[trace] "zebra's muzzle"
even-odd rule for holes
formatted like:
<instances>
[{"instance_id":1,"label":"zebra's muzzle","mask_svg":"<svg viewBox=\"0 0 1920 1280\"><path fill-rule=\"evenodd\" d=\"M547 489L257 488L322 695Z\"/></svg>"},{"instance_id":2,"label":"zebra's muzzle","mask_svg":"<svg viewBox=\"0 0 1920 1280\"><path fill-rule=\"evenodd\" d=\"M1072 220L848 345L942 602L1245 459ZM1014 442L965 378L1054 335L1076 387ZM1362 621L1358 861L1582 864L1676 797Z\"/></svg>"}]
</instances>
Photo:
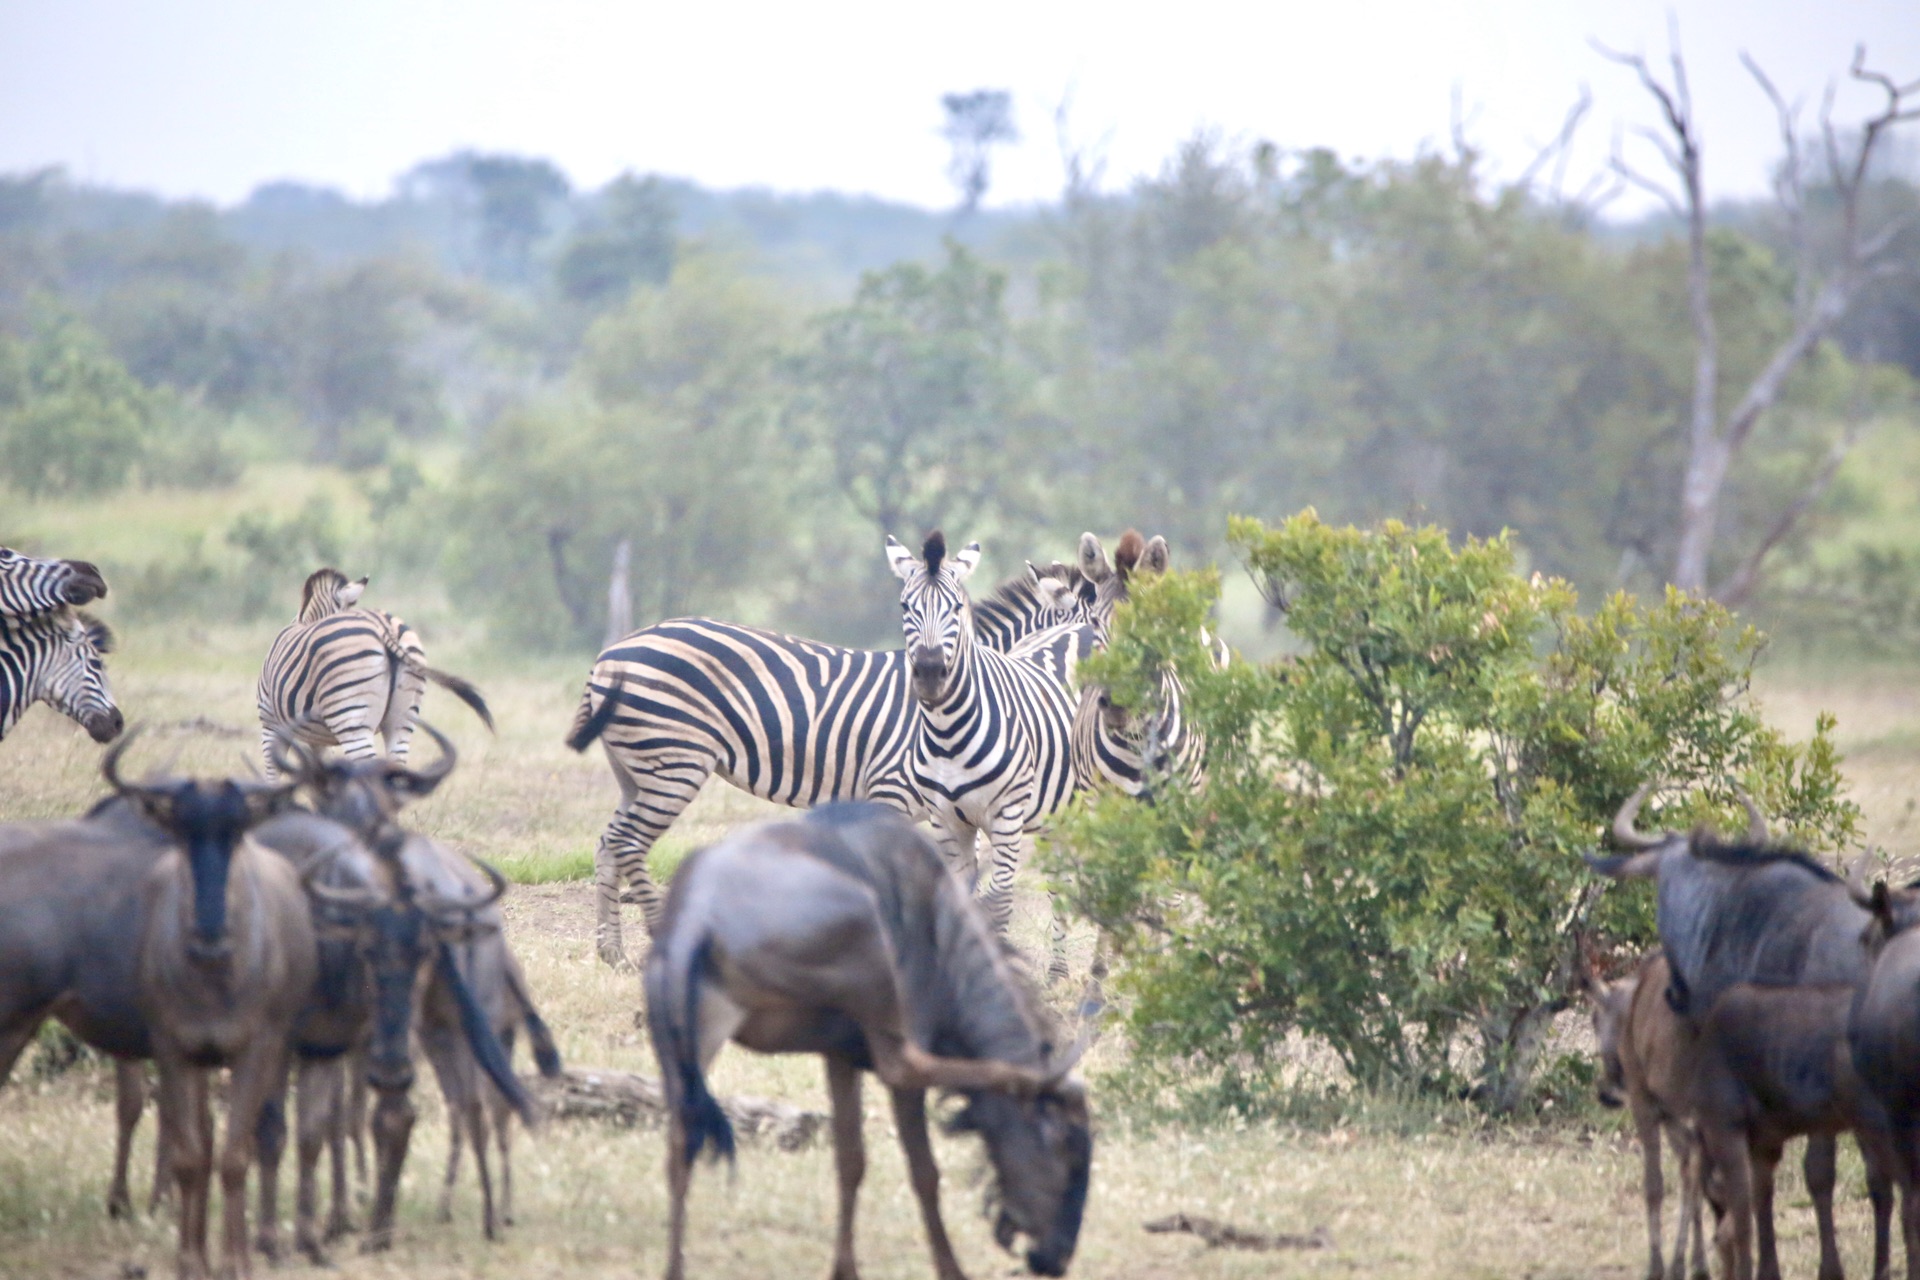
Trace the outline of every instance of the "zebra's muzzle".
<instances>
[{"instance_id":1,"label":"zebra's muzzle","mask_svg":"<svg viewBox=\"0 0 1920 1280\"><path fill-rule=\"evenodd\" d=\"M938 697L945 684L948 668L943 652L939 648L922 647L916 649L912 655L911 672L915 694L923 701L931 701Z\"/></svg>"},{"instance_id":2,"label":"zebra's muzzle","mask_svg":"<svg viewBox=\"0 0 1920 1280\"><path fill-rule=\"evenodd\" d=\"M96 743L104 744L112 741L120 735L124 728L124 718L118 707L113 707L86 719L85 726L89 734Z\"/></svg>"}]
</instances>

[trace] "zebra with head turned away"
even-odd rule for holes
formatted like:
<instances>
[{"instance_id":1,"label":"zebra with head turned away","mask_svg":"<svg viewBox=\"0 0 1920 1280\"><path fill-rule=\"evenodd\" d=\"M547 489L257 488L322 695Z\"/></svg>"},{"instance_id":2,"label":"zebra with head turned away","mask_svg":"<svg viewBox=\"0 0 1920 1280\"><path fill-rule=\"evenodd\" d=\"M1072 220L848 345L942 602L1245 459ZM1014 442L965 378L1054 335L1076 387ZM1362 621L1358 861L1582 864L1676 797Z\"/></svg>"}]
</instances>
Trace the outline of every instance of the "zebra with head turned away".
<instances>
[{"instance_id":1,"label":"zebra with head turned away","mask_svg":"<svg viewBox=\"0 0 1920 1280\"><path fill-rule=\"evenodd\" d=\"M21 618L51 611L66 605L84 605L107 594L107 584L95 565L84 561L39 559L0 545L0 615Z\"/></svg>"},{"instance_id":2,"label":"zebra with head turned away","mask_svg":"<svg viewBox=\"0 0 1920 1280\"><path fill-rule=\"evenodd\" d=\"M24 618L0 614L0 738L4 738L32 703L42 701L81 724L96 742L107 743L120 735L125 723L108 687L102 656L112 650L112 634L104 624L76 609L65 605Z\"/></svg>"},{"instance_id":3,"label":"zebra with head turned away","mask_svg":"<svg viewBox=\"0 0 1920 1280\"><path fill-rule=\"evenodd\" d=\"M650 934L658 922L662 898L647 869L648 852L714 774L760 798L803 809L834 800L872 800L917 817L920 805L904 773L903 759L914 717L906 652L848 649L709 618L682 618L654 624L609 645L598 655L566 742L577 751L600 738L621 791L620 805L596 848L597 953L609 964L626 965L619 915L622 883L631 886ZM1085 607L1064 576L1030 567L983 606L996 643L1016 643L1053 634L1060 619L1079 624ZM1050 650L1032 661L1059 662Z\"/></svg>"},{"instance_id":4,"label":"zebra with head turned away","mask_svg":"<svg viewBox=\"0 0 1920 1280\"><path fill-rule=\"evenodd\" d=\"M365 577L352 581L331 567L318 570L305 581L299 617L276 636L264 663L256 693L268 778L277 777L274 743L282 735L317 749L336 744L350 760L379 759L374 734L383 736L389 759L403 764L428 681L448 689L473 709L491 731L494 724L485 700L469 682L430 667L416 633L403 620L383 611L355 607L368 581Z\"/></svg>"}]
</instances>

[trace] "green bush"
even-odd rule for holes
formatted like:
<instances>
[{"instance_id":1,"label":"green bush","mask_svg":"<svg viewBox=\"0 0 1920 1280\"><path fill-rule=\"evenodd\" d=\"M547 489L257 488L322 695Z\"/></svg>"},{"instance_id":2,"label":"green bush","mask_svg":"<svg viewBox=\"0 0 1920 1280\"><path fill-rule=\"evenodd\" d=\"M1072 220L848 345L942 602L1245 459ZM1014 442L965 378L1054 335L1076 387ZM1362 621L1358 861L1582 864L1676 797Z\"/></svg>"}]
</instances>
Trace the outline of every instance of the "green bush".
<instances>
[{"instance_id":1,"label":"green bush","mask_svg":"<svg viewBox=\"0 0 1920 1280\"><path fill-rule=\"evenodd\" d=\"M41 317L24 341L0 333L0 478L27 495L103 492L122 487L143 457L148 423L153 414L152 397L87 326L66 316L51 313Z\"/></svg>"},{"instance_id":2,"label":"green bush","mask_svg":"<svg viewBox=\"0 0 1920 1280\"><path fill-rule=\"evenodd\" d=\"M1108 795L1082 801L1063 820L1049 855L1079 909L1110 932L1124 957L1136 1051L1130 1086L1146 1097L1203 1088L1248 1110L1276 1103L1287 1088L1287 1038L1297 1032L1323 1040L1362 1088L1469 1096L1499 1113L1523 1103L1553 1014L1563 1009L1583 938L1638 945L1651 940L1649 896L1635 888L1610 892L1583 866L1625 796L1649 776L1666 782L1644 822L1736 824L1735 782L1742 783L1793 838L1826 848L1854 837L1858 810L1842 797L1829 719L1806 744L1790 744L1763 722L1747 688L1763 638L1718 606L1673 592L1650 606L1618 593L1585 617L1566 582L1517 572L1507 536L1452 547L1439 529L1329 527L1310 510L1277 528L1235 519L1228 540L1285 621L1299 652L1269 664L1212 668L1198 635L1218 583L1192 574L1142 584L1117 621L1115 649L1090 665L1122 698L1148 695L1147 671L1172 660L1185 676L1193 722L1209 736L1208 784L1195 795L1169 791L1151 808Z\"/></svg>"}]
</instances>

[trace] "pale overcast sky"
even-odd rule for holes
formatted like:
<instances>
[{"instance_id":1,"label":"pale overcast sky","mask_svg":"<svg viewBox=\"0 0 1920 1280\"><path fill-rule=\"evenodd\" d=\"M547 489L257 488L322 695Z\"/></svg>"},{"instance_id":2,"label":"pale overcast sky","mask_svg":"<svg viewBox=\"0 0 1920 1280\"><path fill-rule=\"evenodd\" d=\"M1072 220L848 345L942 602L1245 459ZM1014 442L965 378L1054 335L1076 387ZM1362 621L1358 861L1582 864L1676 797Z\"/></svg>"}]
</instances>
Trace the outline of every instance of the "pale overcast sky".
<instances>
[{"instance_id":1,"label":"pale overcast sky","mask_svg":"<svg viewBox=\"0 0 1920 1280\"><path fill-rule=\"evenodd\" d=\"M1827 81L1843 75L1856 41L1867 43L1871 63L1904 79L1920 78L1920 0L1459 0L1350 0L1346 3L1192 0L1155 5L999 0L969 3L594 3L587 0L301 0L0 0L0 172L60 163L80 180L234 202L263 181L291 177L377 197L414 162L464 147L548 156L586 188L628 169L684 176L711 186L864 192L934 207L950 204L938 94L981 87L1011 89L1025 141L1001 154L989 204L1051 199L1062 183L1053 112L1071 94L1070 131L1081 145L1104 142L1108 187L1152 171L1196 128L1361 156L1407 156L1448 138L1455 92L1465 104L1469 135L1510 175L1552 134L1585 83L1596 101L1570 186L1601 163L1614 127L1653 118L1629 71L1602 61L1588 39L1665 58L1667 14L1676 10L1716 193L1759 192L1778 141L1771 112L1736 59L1745 48L1812 114ZM1843 120L1871 99L1842 93Z\"/></svg>"}]
</instances>

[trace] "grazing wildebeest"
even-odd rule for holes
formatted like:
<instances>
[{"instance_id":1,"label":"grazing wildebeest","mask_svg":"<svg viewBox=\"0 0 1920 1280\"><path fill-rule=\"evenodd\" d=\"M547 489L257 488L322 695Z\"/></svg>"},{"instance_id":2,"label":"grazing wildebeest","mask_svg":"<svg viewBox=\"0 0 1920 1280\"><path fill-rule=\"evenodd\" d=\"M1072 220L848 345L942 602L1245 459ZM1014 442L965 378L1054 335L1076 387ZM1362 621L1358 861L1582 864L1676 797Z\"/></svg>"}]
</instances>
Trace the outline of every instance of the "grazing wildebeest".
<instances>
[{"instance_id":1,"label":"grazing wildebeest","mask_svg":"<svg viewBox=\"0 0 1920 1280\"><path fill-rule=\"evenodd\" d=\"M1603 1105L1629 1107L1643 1155L1643 1184L1649 1243L1648 1280L1681 1280L1686 1270L1690 1239L1694 1276L1705 1280L1708 1270L1702 1227L1699 1151L1689 1118L1693 1030L1667 1004L1668 968L1663 954L1657 951L1644 958L1627 977L1608 983L1583 974L1601 1061L1597 1092ZM1664 1186L1661 1162L1662 1133L1675 1154L1681 1182L1679 1221L1671 1257L1663 1266L1661 1228Z\"/></svg>"},{"instance_id":2,"label":"grazing wildebeest","mask_svg":"<svg viewBox=\"0 0 1920 1280\"><path fill-rule=\"evenodd\" d=\"M132 784L117 775L122 743L108 754L104 771L117 790L177 842L152 866L143 888L136 968L138 999L158 1066L161 1140L179 1194L181 1275L195 1279L205 1274L209 1186L213 1167L210 1071L230 1069L228 1134L218 1161L224 1199L224 1261L228 1273L251 1274L244 1191L259 1117L265 1101L284 1086L290 1029L316 978L315 936L306 890L291 863L250 839L246 833L290 800L293 786L177 780Z\"/></svg>"},{"instance_id":3,"label":"grazing wildebeest","mask_svg":"<svg viewBox=\"0 0 1920 1280\"><path fill-rule=\"evenodd\" d=\"M865 1169L858 1072L871 1070L885 1084L938 1274L944 1280L962 1277L939 1212L937 1171L928 1139L924 1093L929 1087L959 1090L968 1100L953 1127L981 1134L997 1181L995 1239L1009 1250L1018 1234L1028 1237L1027 1265L1038 1275L1064 1275L1075 1247L1089 1182L1092 1143L1084 1087L1069 1074L1078 1052L1061 1053L1054 1029L972 897L932 846L896 815L873 805L834 805L815 810L803 820L754 825L689 856L676 874L645 976L649 1027L668 1100L669 1280L682 1277L686 1195L693 1161L704 1147L731 1155L733 1130L706 1085L706 1069L729 1039L760 1052L817 1052L825 1058L832 1107L840 1197L833 1275L848 1280L856 1274L853 1235L856 1194Z\"/></svg>"},{"instance_id":4,"label":"grazing wildebeest","mask_svg":"<svg viewBox=\"0 0 1920 1280\"><path fill-rule=\"evenodd\" d=\"M337 744L350 759L367 760L379 757L373 736L380 734L393 761L404 764L427 682L438 683L467 703L491 730L494 722L482 696L469 682L430 667L416 633L403 620L383 611L355 607L367 580L348 581L337 569L323 568L308 576L297 620L278 633L265 660L257 688L257 706L262 726L262 749L270 773L274 769L275 741L283 735L318 749Z\"/></svg>"},{"instance_id":5,"label":"grazing wildebeest","mask_svg":"<svg viewBox=\"0 0 1920 1280\"><path fill-rule=\"evenodd\" d=\"M53 610L63 605L82 606L107 594L107 584L95 565L87 561L42 559L25 555L10 548L0 547L0 615L24 617Z\"/></svg>"},{"instance_id":6,"label":"grazing wildebeest","mask_svg":"<svg viewBox=\"0 0 1920 1280\"><path fill-rule=\"evenodd\" d=\"M0 614L0 738L4 738L34 702L43 702L82 725L96 742L105 743L117 737L124 727L123 717L110 694L102 657L112 651L113 635L106 626L83 611L65 606L24 618Z\"/></svg>"}]
</instances>

